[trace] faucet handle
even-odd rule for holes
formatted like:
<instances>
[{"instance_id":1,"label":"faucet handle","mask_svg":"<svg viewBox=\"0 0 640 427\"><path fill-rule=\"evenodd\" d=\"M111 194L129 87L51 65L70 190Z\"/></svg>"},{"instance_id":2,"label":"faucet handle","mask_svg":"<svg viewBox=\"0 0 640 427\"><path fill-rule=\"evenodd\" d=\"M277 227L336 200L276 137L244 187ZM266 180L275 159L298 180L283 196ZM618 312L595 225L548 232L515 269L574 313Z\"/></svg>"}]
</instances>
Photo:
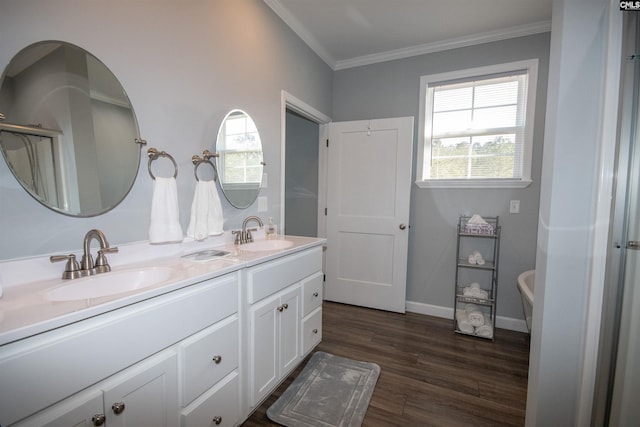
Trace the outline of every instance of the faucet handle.
<instances>
[{"instance_id":1,"label":"faucet handle","mask_svg":"<svg viewBox=\"0 0 640 427\"><path fill-rule=\"evenodd\" d=\"M106 259L105 253L114 253L118 252L118 247L108 247L98 250L98 255L95 262L94 267L95 273L102 273L111 271L111 268Z\"/></svg>"},{"instance_id":2,"label":"faucet handle","mask_svg":"<svg viewBox=\"0 0 640 427\"><path fill-rule=\"evenodd\" d=\"M243 234L241 230L233 230L231 234L236 236L235 239L234 244L237 245L243 243L242 240L242 234Z\"/></svg>"},{"instance_id":3,"label":"faucet handle","mask_svg":"<svg viewBox=\"0 0 640 427\"><path fill-rule=\"evenodd\" d=\"M54 255L50 257L50 262L58 262L67 260L67 263L65 267L65 270L62 275L63 280L73 279L81 277L80 268L78 263L74 254L67 255Z\"/></svg>"},{"instance_id":4,"label":"faucet handle","mask_svg":"<svg viewBox=\"0 0 640 427\"><path fill-rule=\"evenodd\" d=\"M257 231L257 228L251 228L246 230L245 242L248 243L250 243L254 241L252 234L252 232Z\"/></svg>"}]
</instances>

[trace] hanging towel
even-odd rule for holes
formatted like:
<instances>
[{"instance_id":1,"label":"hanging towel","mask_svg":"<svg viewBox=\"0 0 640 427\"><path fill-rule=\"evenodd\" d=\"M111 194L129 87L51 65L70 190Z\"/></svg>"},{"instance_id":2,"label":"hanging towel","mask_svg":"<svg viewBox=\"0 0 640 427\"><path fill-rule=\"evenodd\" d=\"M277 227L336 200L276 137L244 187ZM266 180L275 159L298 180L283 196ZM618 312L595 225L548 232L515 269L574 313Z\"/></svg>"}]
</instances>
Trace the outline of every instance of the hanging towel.
<instances>
[{"instance_id":1,"label":"hanging towel","mask_svg":"<svg viewBox=\"0 0 640 427\"><path fill-rule=\"evenodd\" d=\"M197 181L191 208L190 222L187 231L187 235L197 240L203 240L208 236L222 234L223 230L223 220L222 207L215 183L215 181L201 181Z\"/></svg>"},{"instance_id":2,"label":"hanging towel","mask_svg":"<svg viewBox=\"0 0 640 427\"><path fill-rule=\"evenodd\" d=\"M149 239L151 244L183 242L183 233L179 221L179 210L177 192L177 187L175 178L156 177L154 181L149 232Z\"/></svg>"}]
</instances>

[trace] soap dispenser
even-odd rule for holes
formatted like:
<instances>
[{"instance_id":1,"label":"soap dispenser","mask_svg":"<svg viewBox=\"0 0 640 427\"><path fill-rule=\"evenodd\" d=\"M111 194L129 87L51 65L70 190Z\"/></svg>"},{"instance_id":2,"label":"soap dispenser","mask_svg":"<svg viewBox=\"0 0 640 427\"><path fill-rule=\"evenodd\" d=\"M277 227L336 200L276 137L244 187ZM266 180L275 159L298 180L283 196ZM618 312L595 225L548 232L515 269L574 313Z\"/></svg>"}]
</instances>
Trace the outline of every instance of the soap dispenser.
<instances>
[{"instance_id":1,"label":"soap dispenser","mask_svg":"<svg viewBox=\"0 0 640 427\"><path fill-rule=\"evenodd\" d=\"M267 239L276 239L277 237L277 227L274 223L273 225L273 221L272 217L269 217L267 226L265 228L265 235Z\"/></svg>"}]
</instances>

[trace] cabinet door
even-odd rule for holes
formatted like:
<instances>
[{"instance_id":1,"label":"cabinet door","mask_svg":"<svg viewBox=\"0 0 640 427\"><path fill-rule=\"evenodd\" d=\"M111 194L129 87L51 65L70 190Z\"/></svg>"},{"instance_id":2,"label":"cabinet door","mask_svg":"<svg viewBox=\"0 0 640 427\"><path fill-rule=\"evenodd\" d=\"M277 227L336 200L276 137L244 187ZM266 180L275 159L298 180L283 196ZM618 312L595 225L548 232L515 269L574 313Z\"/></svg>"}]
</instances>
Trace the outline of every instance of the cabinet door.
<instances>
[{"instance_id":1,"label":"cabinet door","mask_svg":"<svg viewBox=\"0 0 640 427\"><path fill-rule=\"evenodd\" d=\"M279 322L279 361L280 371L279 375L282 376L297 365L299 361L300 351L300 328L301 320L300 309L301 291L300 287L297 287L281 296L280 305L283 310L278 312Z\"/></svg>"},{"instance_id":2,"label":"cabinet door","mask_svg":"<svg viewBox=\"0 0 640 427\"><path fill-rule=\"evenodd\" d=\"M104 394L104 403L107 419L107 425L111 427L120 426L137 427L141 426L172 427L179 424L179 414L177 374L177 357L175 352L171 350L159 354L125 371L111 380L102 387Z\"/></svg>"},{"instance_id":3,"label":"cabinet door","mask_svg":"<svg viewBox=\"0 0 640 427\"><path fill-rule=\"evenodd\" d=\"M252 307L249 312L251 337L250 342L250 370L249 375L250 381L251 405L255 405L269 392L278 379L277 336L280 298L276 296Z\"/></svg>"},{"instance_id":4,"label":"cabinet door","mask_svg":"<svg viewBox=\"0 0 640 427\"><path fill-rule=\"evenodd\" d=\"M52 427L66 427L70 426L79 427L84 427L104 425L104 416L102 392L98 389L81 393L47 409L39 414L13 425L15 427L37 426Z\"/></svg>"}]
</instances>

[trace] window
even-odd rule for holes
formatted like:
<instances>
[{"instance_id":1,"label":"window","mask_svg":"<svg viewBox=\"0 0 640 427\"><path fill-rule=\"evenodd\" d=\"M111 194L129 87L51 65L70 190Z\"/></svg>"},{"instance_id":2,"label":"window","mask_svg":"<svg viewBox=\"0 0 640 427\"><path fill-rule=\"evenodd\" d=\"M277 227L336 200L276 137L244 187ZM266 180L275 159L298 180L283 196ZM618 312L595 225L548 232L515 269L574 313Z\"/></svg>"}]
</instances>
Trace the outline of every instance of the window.
<instances>
[{"instance_id":1,"label":"window","mask_svg":"<svg viewBox=\"0 0 640 427\"><path fill-rule=\"evenodd\" d=\"M253 121L245 113L237 113L229 116L222 125L218 141L218 149L222 168L218 171L222 182L240 187L249 183L260 183L262 178L262 153L260 137Z\"/></svg>"},{"instance_id":2,"label":"window","mask_svg":"<svg viewBox=\"0 0 640 427\"><path fill-rule=\"evenodd\" d=\"M513 187L527 187L530 183L532 141L537 73L537 60L517 62L421 77L420 126L417 185L421 187L481 187L490 188Z\"/></svg>"}]
</instances>

